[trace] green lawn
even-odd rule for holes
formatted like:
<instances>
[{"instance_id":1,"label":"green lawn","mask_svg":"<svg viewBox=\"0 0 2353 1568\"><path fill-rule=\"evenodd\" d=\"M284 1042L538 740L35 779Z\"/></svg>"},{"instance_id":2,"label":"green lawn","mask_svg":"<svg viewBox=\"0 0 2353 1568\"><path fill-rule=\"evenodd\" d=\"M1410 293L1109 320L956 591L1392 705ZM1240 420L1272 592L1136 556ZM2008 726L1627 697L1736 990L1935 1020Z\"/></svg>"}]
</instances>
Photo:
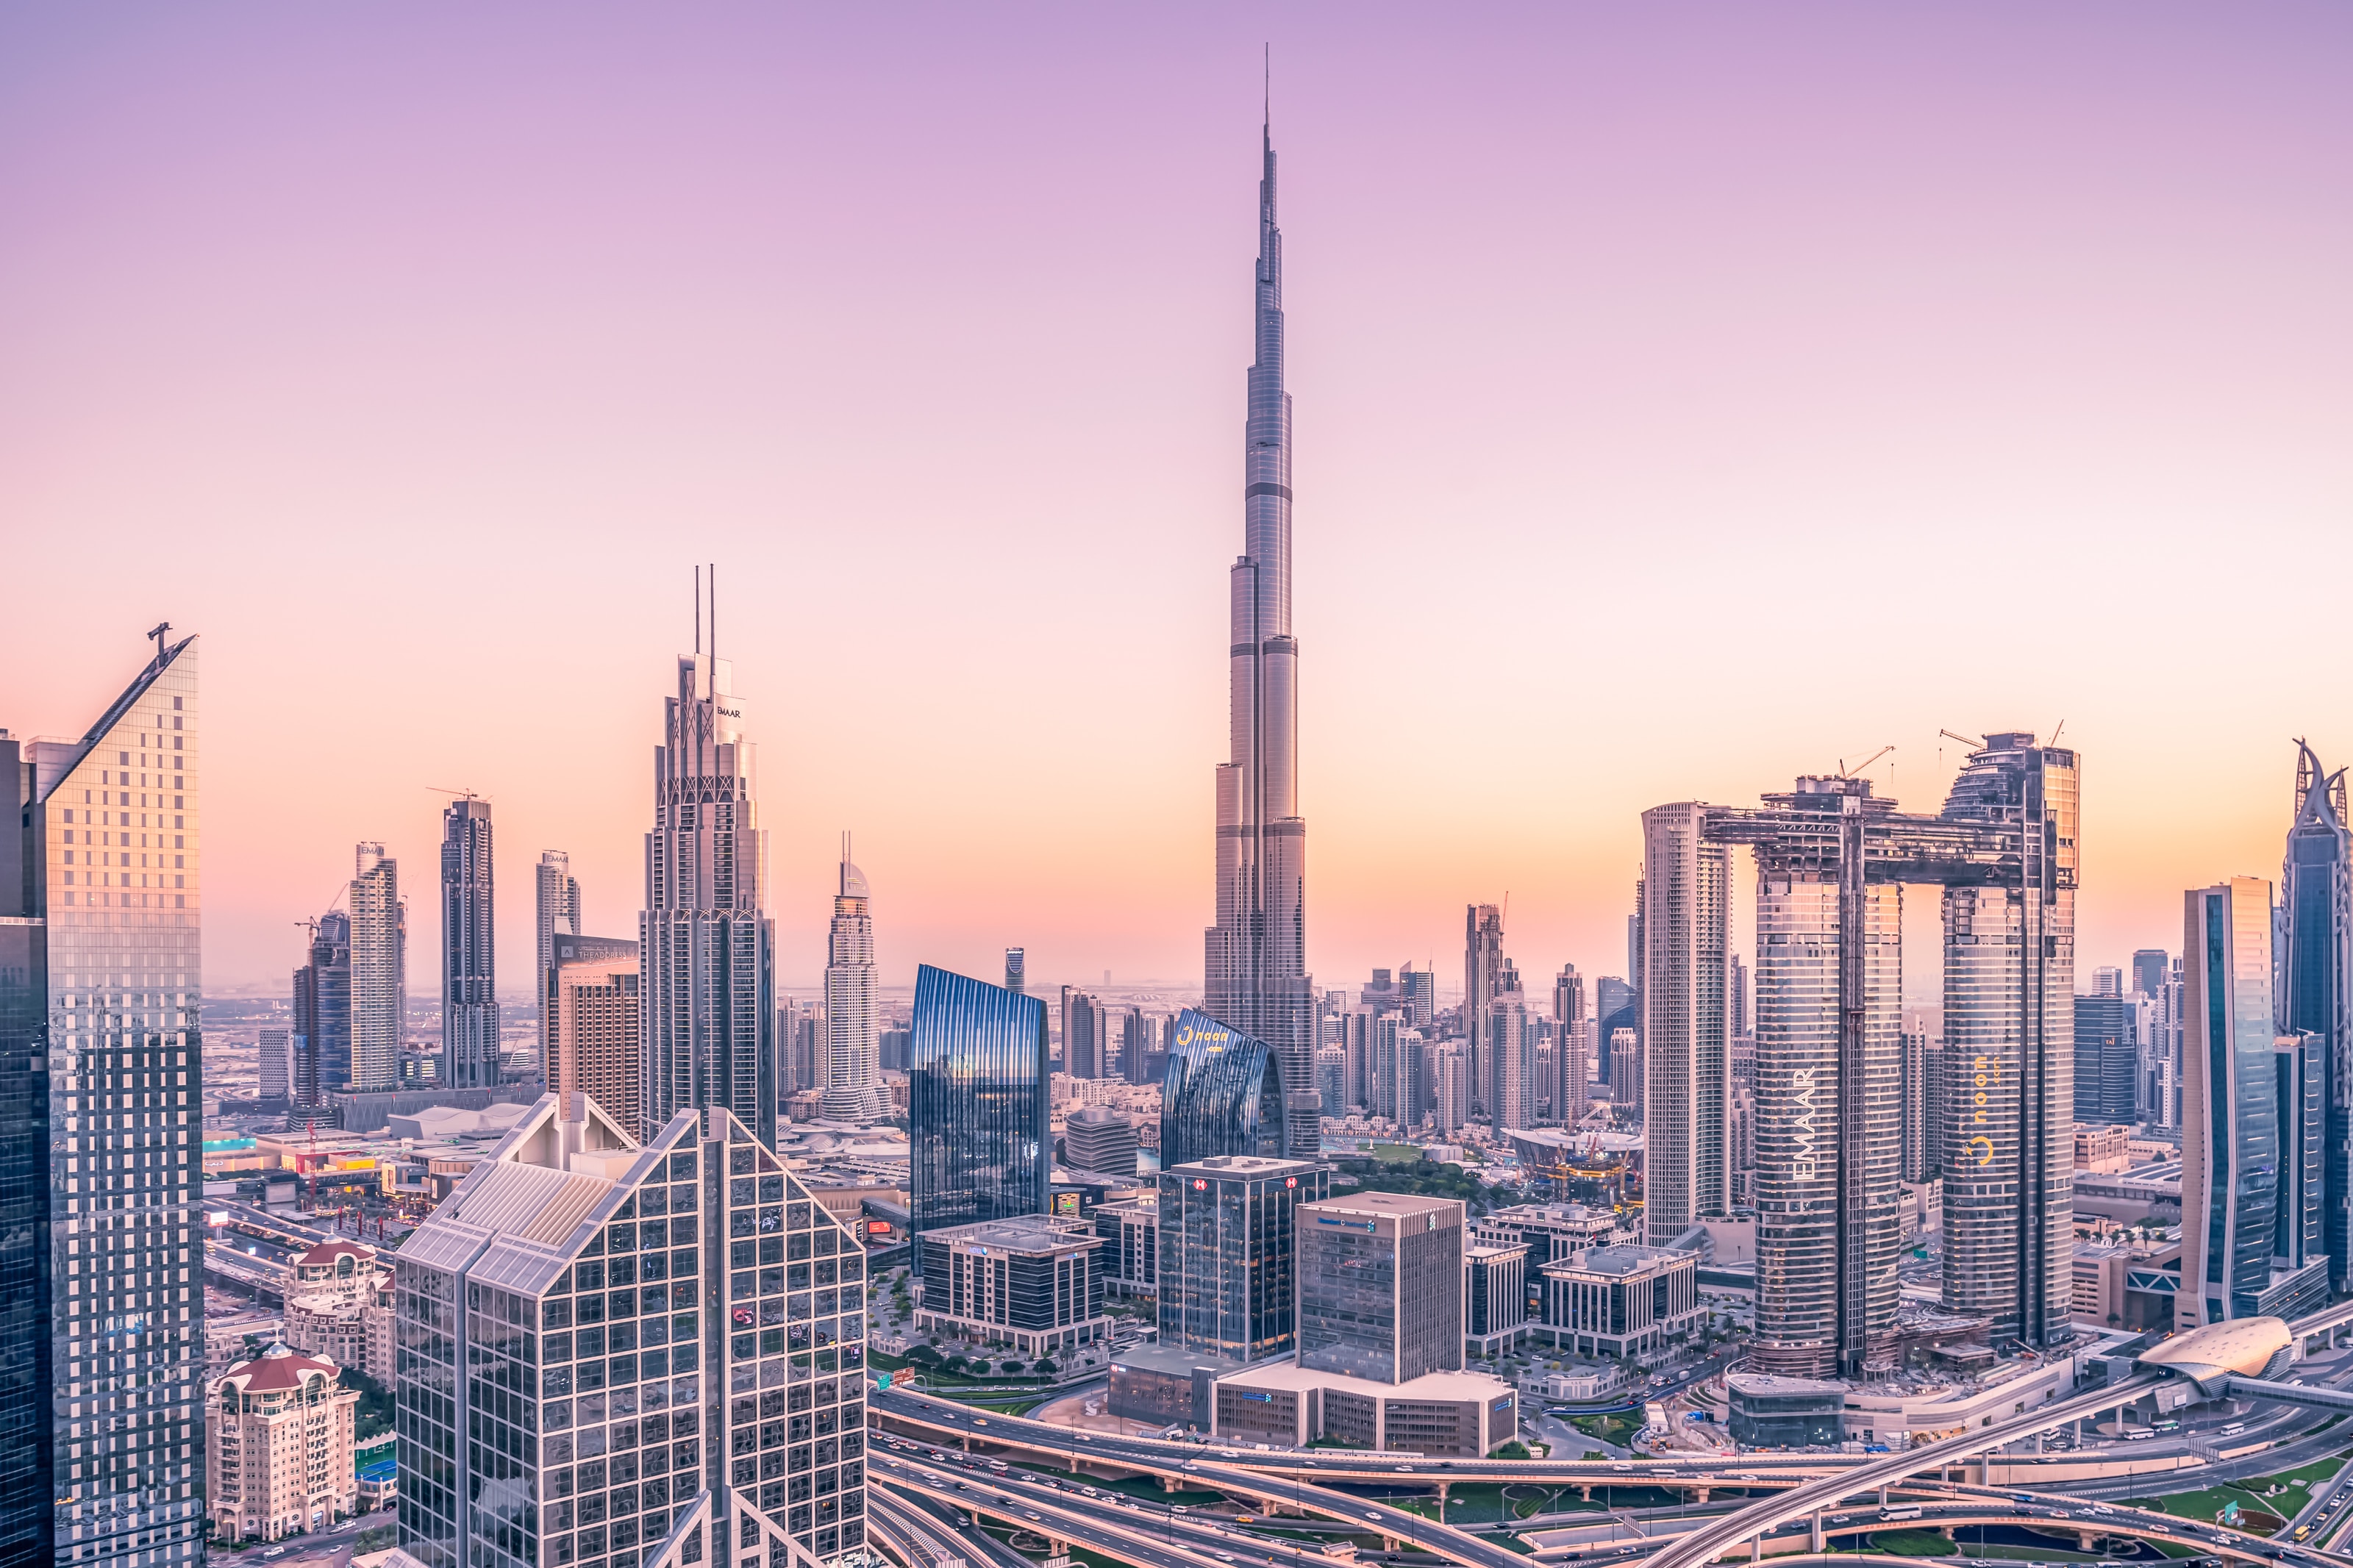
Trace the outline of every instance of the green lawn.
<instances>
[{"instance_id":1,"label":"green lawn","mask_svg":"<svg viewBox=\"0 0 2353 1568\"><path fill-rule=\"evenodd\" d=\"M2347 1458L2339 1454L2278 1474L2189 1491L2133 1501L2133 1505L2187 1519L2211 1522L2229 1502L2237 1501L2242 1510L2251 1510L2274 1514L2284 1520L2293 1519L2336 1474ZM2274 1497L2263 1495L2273 1485L2288 1489Z\"/></svg>"},{"instance_id":2,"label":"green lawn","mask_svg":"<svg viewBox=\"0 0 2353 1568\"><path fill-rule=\"evenodd\" d=\"M1630 1414L1577 1415L1569 1418L1568 1424L1588 1436L1605 1442L1622 1447L1630 1436L1641 1430L1641 1421Z\"/></svg>"},{"instance_id":3,"label":"green lawn","mask_svg":"<svg viewBox=\"0 0 2353 1568\"><path fill-rule=\"evenodd\" d=\"M1953 1542L1940 1532L1926 1530L1906 1530L1881 1532L1868 1538L1875 1550L1895 1555L1926 1557L1953 1555L1956 1549Z\"/></svg>"}]
</instances>

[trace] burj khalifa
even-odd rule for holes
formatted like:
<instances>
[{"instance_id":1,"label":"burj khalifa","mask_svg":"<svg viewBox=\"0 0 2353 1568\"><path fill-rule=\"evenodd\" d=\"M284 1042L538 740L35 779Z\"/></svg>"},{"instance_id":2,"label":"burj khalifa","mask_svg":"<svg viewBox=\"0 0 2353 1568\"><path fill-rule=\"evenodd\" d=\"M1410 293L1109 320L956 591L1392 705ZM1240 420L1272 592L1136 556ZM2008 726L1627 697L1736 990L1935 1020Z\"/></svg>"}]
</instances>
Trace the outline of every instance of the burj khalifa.
<instances>
[{"instance_id":1,"label":"burj khalifa","mask_svg":"<svg viewBox=\"0 0 2353 1568\"><path fill-rule=\"evenodd\" d=\"M1219 1022L1269 1043L1282 1077L1289 1148L1312 1159L1320 1143L1320 1107L1313 1076L1314 1019L1311 983L1304 968L1304 821L1299 815L1297 787L1297 646L1292 621L1291 398L1284 389L1280 232L1276 221L1276 164L1269 126L1264 132L1258 259L1255 270L1255 361L1249 372L1245 441L1244 550L1230 570L1230 761L1217 770L1217 921L1205 935L1205 1010Z\"/></svg>"}]
</instances>

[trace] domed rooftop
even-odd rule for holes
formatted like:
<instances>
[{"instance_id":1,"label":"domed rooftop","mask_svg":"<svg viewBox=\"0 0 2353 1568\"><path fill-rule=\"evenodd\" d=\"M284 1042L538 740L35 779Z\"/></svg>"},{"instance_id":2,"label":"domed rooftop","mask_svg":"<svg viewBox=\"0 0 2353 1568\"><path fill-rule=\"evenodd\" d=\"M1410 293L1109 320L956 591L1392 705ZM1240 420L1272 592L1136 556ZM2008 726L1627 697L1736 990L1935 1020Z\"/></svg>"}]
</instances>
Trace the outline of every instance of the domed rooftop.
<instances>
[{"instance_id":1,"label":"domed rooftop","mask_svg":"<svg viewBox=\"0 0 2353 1568\"><path fill-rule=\"evenodd\" d=\"M2160 1342L2137 1358L2139 1364L2186 1375L2209 1394L2216 1392L2222 1378L2232 1374L2253 1378L2263 1378L2286 1359L2294 1336L2285 1322L2276 1317L2253 1317L2199 1327Z\"/></svg>"},{"instance_id":2,"label":"domed rooftop","mask_svg":"<svg viewBox=\"0 0 2353 1568\"><path fill-rule=\"evenodd\" d=\"M334 1238L315 1245L294 1260L296 1268L330 1267L347 1255L359 1263L372 1262L376 1256L374 1250L363 1245L340 1238Z\"/></svg>"}]
</instances>

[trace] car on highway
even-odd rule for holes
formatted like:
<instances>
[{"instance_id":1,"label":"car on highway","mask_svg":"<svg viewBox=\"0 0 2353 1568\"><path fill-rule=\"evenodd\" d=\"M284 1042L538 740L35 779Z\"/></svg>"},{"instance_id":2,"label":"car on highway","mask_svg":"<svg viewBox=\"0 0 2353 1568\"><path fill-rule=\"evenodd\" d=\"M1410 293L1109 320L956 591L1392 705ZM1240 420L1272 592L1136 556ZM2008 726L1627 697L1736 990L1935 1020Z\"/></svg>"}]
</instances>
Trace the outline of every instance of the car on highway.
<instances>
[{"instance_id":1,"label":"car on highway","mask_svg":"<svg viewBox=\"0 0 2353 1568\"><path fill-rule=\"evenodd\" d=\"M1025 1511L1023 1515L1024 1519L1030 1521L1039 1521L1041 1516L1035 1511Z\"/></svg>"},{"instance_id":2,"label":"car on highway","mask_svg":"<svg viewBox=\"0 0 2353 1568\"><path fill-rule=\"evenodd\" d=\"M1378 1522L1381 1516L1375 1512L1369 1511L1366 1511L1363 1516L1369 1521Z\"/></svg>"}]
</instances>

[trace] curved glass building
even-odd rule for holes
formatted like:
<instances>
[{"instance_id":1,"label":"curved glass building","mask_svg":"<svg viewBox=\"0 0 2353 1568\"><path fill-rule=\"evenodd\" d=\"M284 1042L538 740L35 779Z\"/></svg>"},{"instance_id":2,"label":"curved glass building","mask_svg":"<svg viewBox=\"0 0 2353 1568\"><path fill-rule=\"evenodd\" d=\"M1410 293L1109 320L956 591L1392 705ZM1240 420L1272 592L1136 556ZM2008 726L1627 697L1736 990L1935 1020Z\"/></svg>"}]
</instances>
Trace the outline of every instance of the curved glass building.
<instances>
[{"instance_id":1,"label":"curved glass building","mask_svg":"<svg viewBox=\"0 0 2353 1568\"><path fill-rule=\"evenodd\" d=\"M1051 1156L1047 1019L1042 1000L924 964L918 969L909 1047L912 1229L919 1235L930 1229L1047 1213ZM921 1272L921 1248L913 1265Z\"/></svg>"},{"instance_id":2,"label":"curved glass building","mask_svg":"<svg viewBox=\"0 0 2353 1568\"><path fill-rule=\"evenodd\" d=\"M1164 1084L1160 1155L1162 1169L1217 1156L1241 1155L1275 1159L1294 1157L1286 1134L1284 1083L1281 1060L1268 1043L1231 1028L1198 1010L1186 1009L1176 1016L1170 1029L1168 1060ZM1315 1158L1320 1149L1300 1152L1296 1157Z\"/></svg>"}]
</instances>

